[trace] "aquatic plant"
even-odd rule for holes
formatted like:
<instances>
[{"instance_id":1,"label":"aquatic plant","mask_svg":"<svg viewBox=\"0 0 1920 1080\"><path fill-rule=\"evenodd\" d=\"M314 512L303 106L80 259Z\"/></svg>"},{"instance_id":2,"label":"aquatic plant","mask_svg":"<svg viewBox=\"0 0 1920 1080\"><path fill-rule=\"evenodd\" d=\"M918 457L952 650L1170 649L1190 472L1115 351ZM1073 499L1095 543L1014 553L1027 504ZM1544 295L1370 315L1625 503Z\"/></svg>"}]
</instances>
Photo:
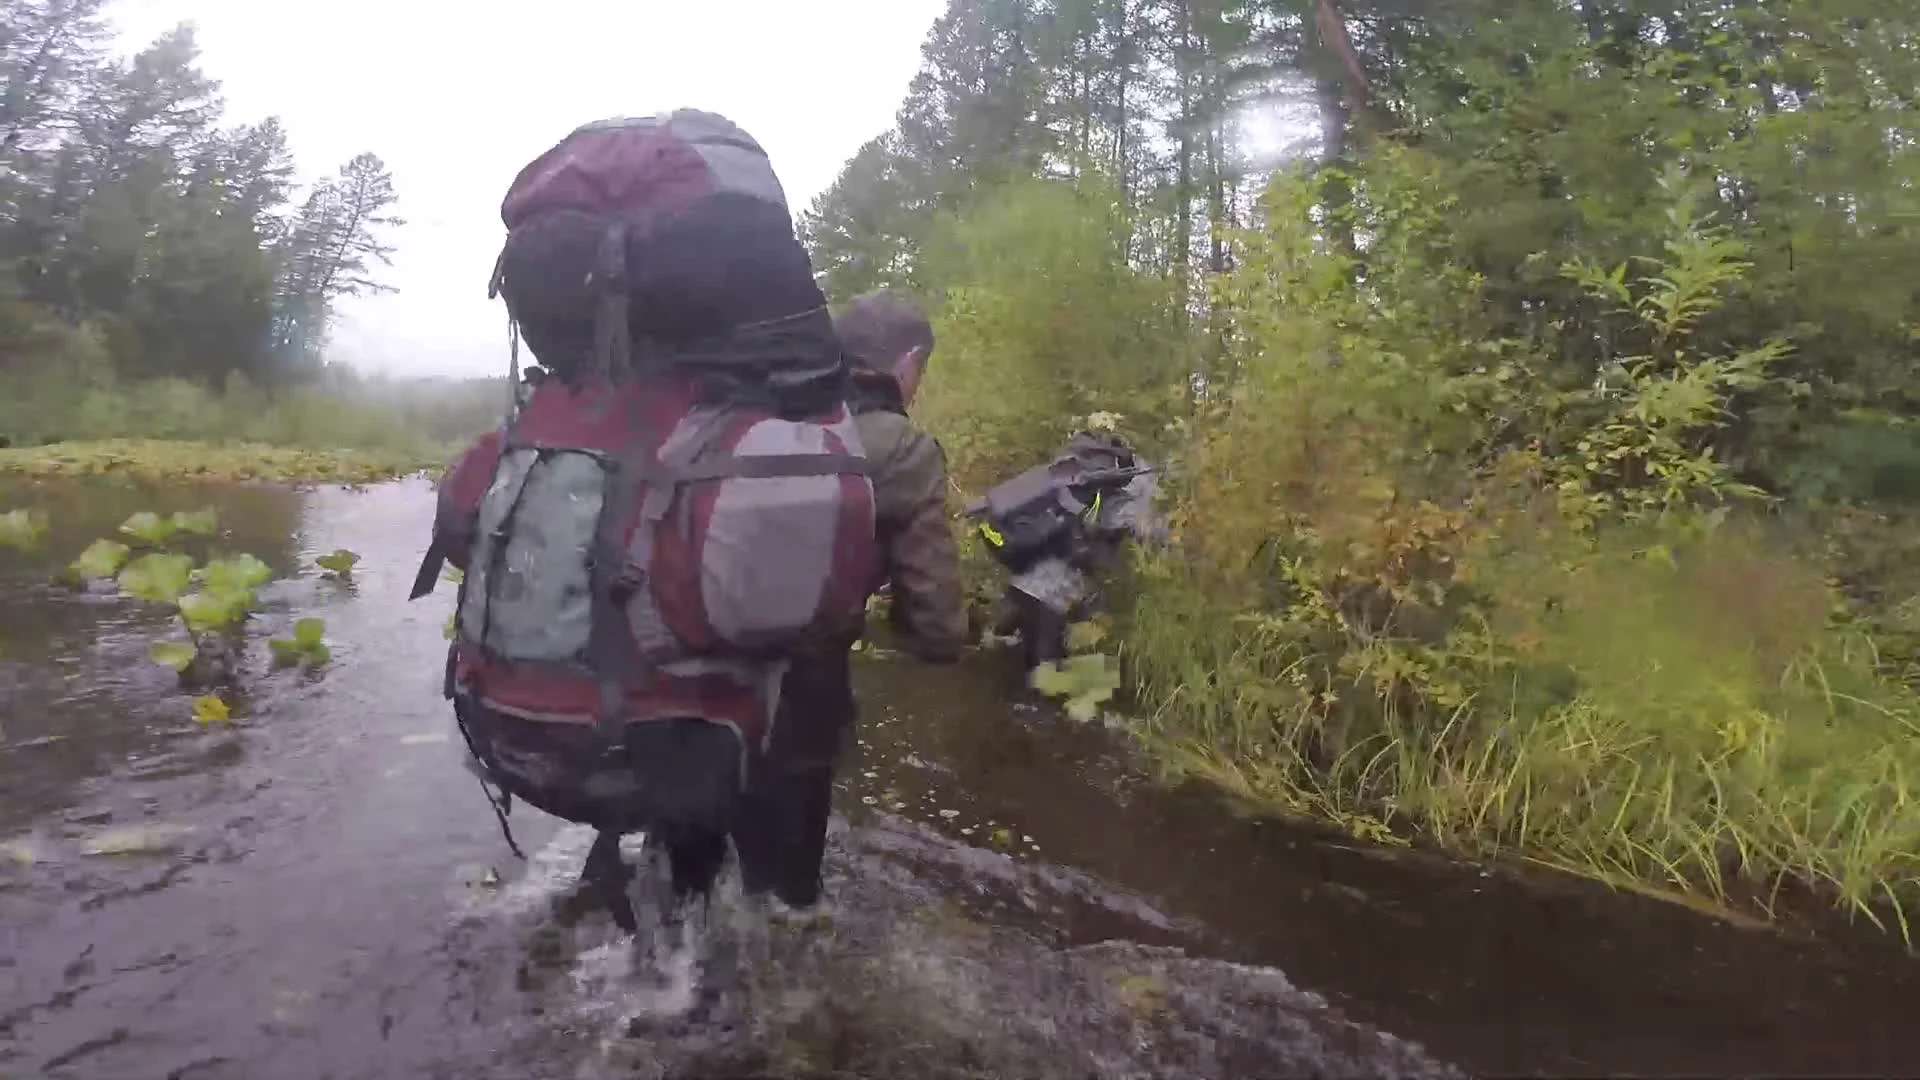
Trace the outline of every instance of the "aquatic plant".
<instances>
[{"instance_id":1,"label":"aquatic plant","mask_svg":"<svg viewBox=\"0 0 1920 1080\"><path fill-rule=\"evenodd\" d=\"M202 725L208 725L231 722L231 709L225 700L214 694L203 694L192 698L192 715L196 722Z\"/></svg>"},{"instance_id":2,"label":"aquatic plant","mask_svg":"<svg viewBox=\"0 0 1920 1080\"><path fill-rule=\"evenodd\" d=\"M338 580L345 580L349 578L355 565L359 562L361 557L353 551L342 548L316 558L315 563L323 572L325 576Z\"/></svg>"},{"instance_id":3,"label":"aquatic plant","mask_svg":"<svg viewBox=\"0 0 1920 1080\"><path fill-rule=\"evenodd\" d=\"M198 654L196 646L191 642L163 640L151 643L149 650L149 658L155 663L169 668L178 673L184 674L194 662Z\"/></svg>"},{"instance_id":4,"label":"aquatic plant","mask_svg":"<svg viewBox=\"0 0 1920 1080\"><path fill-rule=\"evenodd\" d=\"M1101 706L1111 699L1121 684L1118 667L1112 656L1096 653L1087 653L1037 666L1029 675L1030 686L1037 692L1062 699L1066 714L1077 721L1088 722L1098 716Z\"/></svg>"},{"instance_id":5,"label":"aquatic plant","mask_svg":"<svg viewBox=\"0 0 1920 1080\"><path fill-rule=\"evenodd\" d=\"M102 538L92 541L66 569L64 576L69 583L79 585L91 581L113 578L125 563L131 553L130 547L117 541Z\"/></svg>"},{"instance_id":6,"label":"aquatic plant","mask_svg":"<svg viewBox=\"0 0 1920 1080\"><path fill-rule=\"evenodd\" d=\"M30 550L37 547L47 534L48 522L43 512L25 509L14 509L0 514L0 545L18 550Z\"/></svg>"},{"instance_id":7,"label":"aquatic plant","mask_svg":"<svg viewBox=\"0 0 1920 1080\"><path fill-rule=\"evenodd\" d=\"M281 666L301 665L311 669L327 664L331 656L330 648L324 639L324 623L322 619L309 617L296 620L291 637L270 639L269 643L276 665Z\"/></svg>"},{"instance_id":8,"label":"aquatic plant","mask_svg":"<svg viewBox=\"0 0 1920 1080\"><path fill-rule=\"evenodd\" d=\"M128 544L103 538L93 542L63 571L62 581L78 587L92 581L114 579L122 596L172 607L187 638L155 641L149 645L148 659L177 673L185 686L227 683L235 676L238 641L232 634L247 622L258 602L258 589L274 578L270 566L248 552L213 558L198 566L191 554L163 549L169 541L180 535L211 536L218 532L217 514L211 509L165 515L147 511L131 514L118 531L144 546L157 548L132 559ZM291 638L269 640L277 666L322 667L331 658L321 619L304 617L295 622ZM194 700L195 717L202 723L225 722L227 706L217 696L203 695ZM323 558L334 572L349 570L358 557L343 549Z\"/></svg>"},{"instance_id":9,"label":"aquatic plant","mask_svg":"<svg viewBox=\"0 0 1920 1080\"><path fill-rule=\"evenodd\" d=\"M178 602L190 584L194 562L190 555L175 553L150 553L129 561L119 572L118 579L120 594L153 603L168 604Z\"/></svg>"}]
</instances>

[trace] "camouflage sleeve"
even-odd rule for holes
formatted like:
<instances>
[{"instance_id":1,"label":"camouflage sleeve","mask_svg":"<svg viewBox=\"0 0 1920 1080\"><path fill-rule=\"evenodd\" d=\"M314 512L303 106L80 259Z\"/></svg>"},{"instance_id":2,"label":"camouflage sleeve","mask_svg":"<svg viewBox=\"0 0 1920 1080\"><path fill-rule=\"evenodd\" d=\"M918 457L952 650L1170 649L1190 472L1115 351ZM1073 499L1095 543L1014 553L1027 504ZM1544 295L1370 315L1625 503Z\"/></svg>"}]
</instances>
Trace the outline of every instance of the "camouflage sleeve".
<instances>
[{"instance_id":1,"label":"camouflage sleeve","mask_svg":"<svg viewBox=\"0 0 1920 1080\"><path fill-rule=\"evenodd\" d=\"M947 513L947 474L943 451L934 439L917 429L908 430L874 476L883 555L893 591L893 622L909 651L922 659L939 663L956 659L966 643L968 627L958 553Z\"/></svg>"}]
</instances>

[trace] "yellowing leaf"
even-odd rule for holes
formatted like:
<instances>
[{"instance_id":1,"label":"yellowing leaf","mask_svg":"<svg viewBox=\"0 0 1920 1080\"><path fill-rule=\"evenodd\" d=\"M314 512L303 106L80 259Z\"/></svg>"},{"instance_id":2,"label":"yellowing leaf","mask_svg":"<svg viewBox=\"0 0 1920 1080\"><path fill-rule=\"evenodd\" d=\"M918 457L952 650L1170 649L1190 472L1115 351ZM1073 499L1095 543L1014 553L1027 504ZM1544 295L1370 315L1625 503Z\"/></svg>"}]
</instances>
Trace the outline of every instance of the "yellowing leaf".
<instances>
[{"instance_id":1,"label":"yellowing leaf","mask_svg":"<svg viewBox=\"0 0 1920 1080\"><path fill-rule=\"evenodd\" d=\"M225 701L215 694L196 696L193 700L193 715L196 722L205 725L230 722L231 718L230 708Z\"/></svg>"}]
</instances>

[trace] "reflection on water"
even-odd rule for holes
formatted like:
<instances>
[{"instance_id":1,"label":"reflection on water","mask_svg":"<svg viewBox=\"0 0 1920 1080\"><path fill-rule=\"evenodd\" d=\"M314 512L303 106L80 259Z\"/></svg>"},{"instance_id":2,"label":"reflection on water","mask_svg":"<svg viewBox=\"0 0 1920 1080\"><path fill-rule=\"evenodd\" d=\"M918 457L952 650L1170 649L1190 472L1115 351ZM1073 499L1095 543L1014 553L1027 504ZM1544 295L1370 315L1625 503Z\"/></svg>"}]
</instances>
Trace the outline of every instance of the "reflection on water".
<instances>
[{"instance_id":1,"label":"reflection on water","mask_svg":"<svg viewBox=\"0 0 1920 1080\"><path fill-rule=\"evenodd\" d=\"M722 990L693 1024L661 1019L690 997L691 947L637 960L600 919L556 915L584 855L584 833L518 809L514 825L532 859L510 860L477 785L462 768L438 685L451 589L414 605L402 602L431 513L430 490L418 482L298 495L270 489L143 496L108 487L43 487L0 503L47 508L55 534L37 557L0 559L0 1071L102 1080L705 1075L1057 1076L1449 1075L1449 1069L1389 1030L1477 1073L1920 1072L1920 1046L1897 1021L1917 987L1908 961L1742 933L1668 908L1565 883L1523 885L1425 859L1389 857L1228 815L1215 800L1148 785L1108 738L1038 712L1010 711L989 657L941 670L888 659L861 663L862 751L841 784L846 817L830 865L839 912L829 934L795 941L768 933L729 893L700 940ZM219 505L230 544L297 576L267 589L253 642L248 722L229 732L196 727L169 673L144 661L157 614L127 602L42 588L47 573L137 509L181 509ZM260 639L309 613L326 618L335 662L317 675L267 670ZM364 555L351 584L321 580L301 566L338 546Z\"/></svg>"}]
</instances>

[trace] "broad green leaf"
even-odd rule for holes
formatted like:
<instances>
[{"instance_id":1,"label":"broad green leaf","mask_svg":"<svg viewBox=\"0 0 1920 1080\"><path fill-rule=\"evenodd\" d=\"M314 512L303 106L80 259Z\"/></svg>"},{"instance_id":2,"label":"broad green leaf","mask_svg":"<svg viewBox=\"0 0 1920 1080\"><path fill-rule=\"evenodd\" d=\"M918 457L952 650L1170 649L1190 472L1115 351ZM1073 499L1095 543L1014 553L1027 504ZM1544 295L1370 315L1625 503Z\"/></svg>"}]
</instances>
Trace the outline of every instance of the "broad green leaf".
<instances>
[{"instance_id":1,"label":"broad green leaf","mask_svg":"<svg viewBox=\"0 0 1920 1080\"><path fill-rule=\"evenodd\" d=\"M251 591L272 580L272 569L252 554L242 553L237 555L210 561L204 569L202 576L209 588L218 591Z\"/></svg>"},{"instance_id":2,"label":"broad green leaf","mask_svg":"<svg viewBox=\"0 0 1920 1080\"><path fill-rule=\"evenodd\" d=\"M293 640L304 649L311 649L322 645L325 625L323 619L310 617L297 620L293 628Z\"/></svg>"},{"instance_id":3,"label":"broad green leaf","mask_svg":"<svg viewBox=\"0 0 1920 1080\"><path fill-rule=\"evenodd\" d=\"M315 561L320 568L337 577L347 577L360 559L358 554L346 549L338 549L331 553L317 557Z\"/></svg>"},{"instance_id":4,"label":"broad green leaf","mask_svg":"<svg viewBox=\"0 0 1920 1080\"><path fill-rule=\"evenodd\" d=\"M329 663L331 659L331 651L329 646L323 642L304 648L303 653L303 659L307 666L311 668L321 667Z\"/></svg>"},{"instance_id":5,"label":"broad green leaf","mask_svg":"<svg viewBox=\"0 0 1920 1080\"><path fill-rule=\"evenodd\" d=\"M71 565L71 569L83 580L95 580L113 577L125 563L131 550L127 545L113 540L99 539L90 544Z\"/></svg>"},{"instance_id":6,"label":"broad green leaf","mask_svg":"<svg viewBox=\"0 0 1920 1080\"><path fill-rule=\"evenodd\" d=\"M457 612L450 614L443 628L443 638L448 641L454 640L457 635L457 623L458 617Z\"/></svg>"},{"instance_id":7,"label":"broad green leaf","mask_svg":"<svg viewBox=\"0 0 1920 1080\"><path fill-rule=\"evenodd\" d=\"M179 597L177 602L182 619L190 630L196 633L227 629L244 620L252 596L246 592L202 590Z\"/></svg>"},{"instance_id":8,"label":"broad green leaf","mask_svg":"<svg viewBox=\"0 0 1920 1080\"><path fill-rule=\"evenodd\" d=\"M210 507L194 511L179 511L174 513L169 521L174 531L199 536L211 536L217 531L218 519L216 510Z\"/></svg>"},{"instance_id":9,"label":"broad green leaf","mask_svg":"<svg viewBox=\"0 0 1920 1080\"><path fill-rule=\"evenodd\" d=\"M163 518L151 511L142 511L131 515L119 528L120 532L148 546L155 546L165 543L175 532L176 526L172 518Z\"/></svg>"},{"instance_id":10,"label":"broad green leaf","mask_svg":"<svg viewBox=\"0 0 1920 1080\"><path fill-rule=\"evenodd\" d=\"M447 581L456 585L461 583L464 579L464 572L458 567L448 566L443 573L443 578Z\"/></svg>"},{"instance_id":11,"label":"broad green leaf","mask_svg":"<svg viewBox=\"0 0 1920 1080\"><path fill-rule=\"evenodd\" d=\"M12 547L21 550L29 550L37 546L47 533L48 525L45 515L37 511L18 509L0 514L0 546Z\"/></svg>"},{"instance_id":12,"label":"broad green leaf","mask_svg":"<svg viewBox=\"0 0 1920 1080\"><path fill-rule=\"evenodd\" d=\"M1029 673L1029 683L1032 689L1046 696L1059 696L1071 693L1074 685L1073 677L1061 663L1056 661L1037 666Z\"/></svg>"},{"instance_id":13,"label":"broad green leaf","mask_svg":"<svg viewBox=\"0 0 1920 1080\"><path fill-rule=\"evenodd\" d=\"M291 666L299 663L303 654L301 646L292 639L275 638L269 640L269 646L275 666Z\"/></svg>"},{"instance_id":14,"label":"broad green leaf","mask_svg":"<svg viewBox=\"0 0 1920 1080\"><path fill-rule=\"evenodd\" d=\"M1111 698L1120 685L1118 668L1108 656L1101 654L1085 654L1038 667L1030 675L1030 685L1039 693L1062 699L1064 709L1071 718L1082 721L1092 720L1098 713L1100 705Z\"/></svg>"},{"instance_id":15,"label":"broad green leaf","mask_svg":"<svg viewBox=\"0 0 1920 1080\"><path fill-rule=\"evenodd\" d=\"M194 644L175 641L157 641L150 646L149 655L154 662L178 672L184 672L193 662L197 654Z\"/></svg>"},{"instance_id":16,"label":"broad green leaf","mask_svg":"<svg viewBox=\"0 0 1920 1080\"><path fill-rule=\"evenodd\" d=\"M195 720L202 725L231 722L231 710L227 703L217 695L208 694L195 697L193 701L193 715Z\"/></svg>"},{"instance_id":17,"label":"broad green leaf","mask_svg":"<svg viewBox=\"0 0 1920 1080\"><path fill-rule=\"evenodd\" d=\"M181 554L152 553L133 560L120 571L119 580L122 593L135 598L158 603L171 603L177 601L188 587L193 567L192 557Z\"/></svg>"}]
</instances>

